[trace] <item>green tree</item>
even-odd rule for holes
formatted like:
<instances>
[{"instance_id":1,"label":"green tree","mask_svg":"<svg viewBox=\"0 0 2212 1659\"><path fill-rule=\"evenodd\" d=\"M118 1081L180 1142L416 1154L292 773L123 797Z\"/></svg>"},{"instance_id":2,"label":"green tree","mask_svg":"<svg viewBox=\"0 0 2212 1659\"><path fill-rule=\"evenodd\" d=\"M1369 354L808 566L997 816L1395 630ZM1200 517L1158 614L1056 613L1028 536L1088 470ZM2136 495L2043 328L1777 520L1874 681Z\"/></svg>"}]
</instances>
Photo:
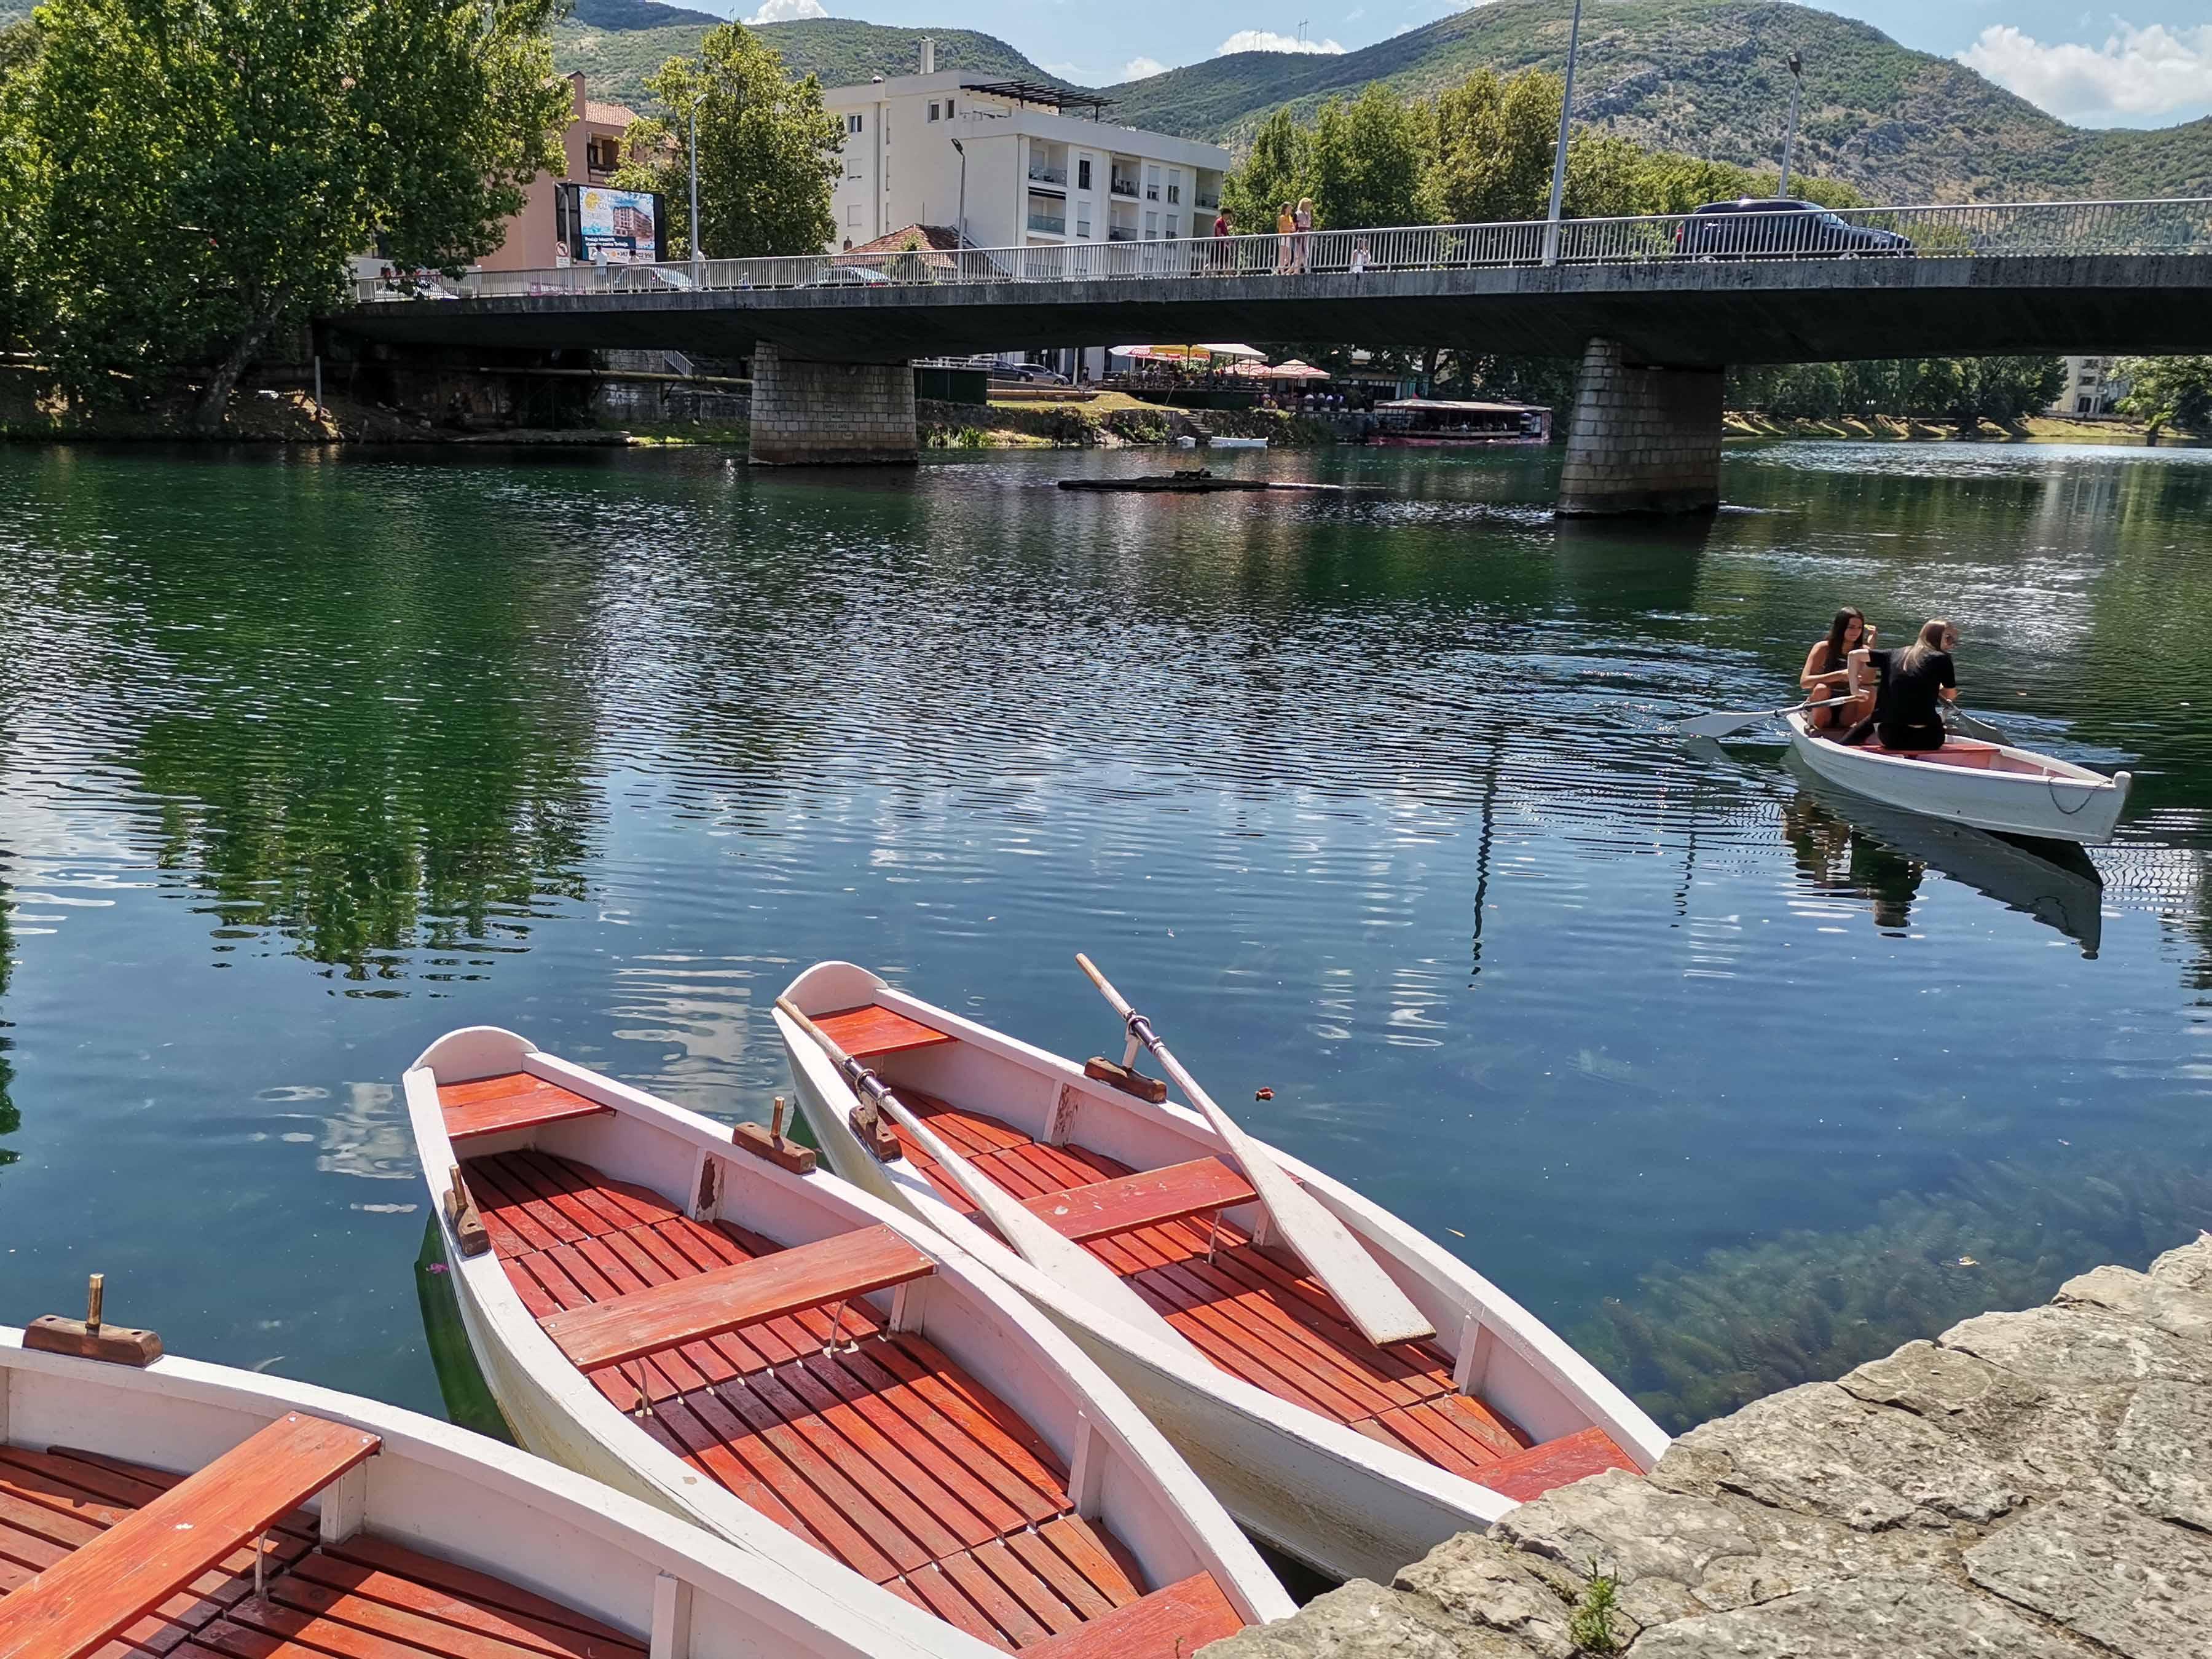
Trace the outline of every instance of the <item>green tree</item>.
<instances>
[{"instance_id":1,"label":"green tree","mask_svg":"<svg viewBox=\"0 0 2212 1659\"><path fill-rule=\"evenodd\" d=\"M2212 426L2212 356L2123 358L2115 368L2114 377L2127 381L2130 390L2117 405L2121 411L2142 421L2154 431L2170 425L2200 432Z\"/></svg>"},{"instance_id":2,"label":"green tree","mask_svg":"<svg viewBox=\"0 0 2212 1659\"><path fill-rule=\"evenodd\" d=\"M1222 201L1233 210L1239 229L1248 234L1273 233L1281 206L1316 194L1318 187L1312 131L1297 121L1288 106L1278 109L1259 126L1243 164L1226 176Z\"/></svg>"},{"instance_id":3,"label":"green tree","mask_svg":"<svg viewBox=\"0 0 2212 1659\"><path fill-rule=\"evenodd\" d=\"M1328 229L1402 226L1420 222L1419 193L1428 146L1428 106L1402 102L1381 82L1372 82L1350 103L1331 100L1316 112L1311 146L1314 198L1318 225Z\"/></svg>"},{"instance_id":4,"label":"green tree","mask_svg":"<svg viewBox=\"0 0 2212 1659\"><path fill-rule=\"evenodd\" d=\"M402 264L453 267L494 250L529 178L556 165L568 93L553 77L546 34L557 0L51 0L38 11L39 52L6 81L9 162L0 179L11 240L18 241L18 325L66 380L82 390L102 386L112 372L141 374L204 363L198 414L203 427L220 426L234 386L278 328L311 315L340 298L348 257L377 247Z\"/></svg>"},{"instance_id":5,"label":"green tree","mask_svg":"<svg viewBox=\"0 0 2212 1659\"><path fill-rule=\"evenodd\" d=\"M1486 67L1437 95L1433 107L1431 159L1421 191L1427 217L1434 222L1468 224L1540 218L1547 209L1562 91L1560 77L1532 70L1504 79Z\"/></svg>"},{"instance_id":6,"label":"green tree","mask_svg":"<svg viewBox=\"0 0 2212 1659\"><path fill-rule=\"evenodd\" d=\"M716 27L702 38L699 55L669 58L647 82L647 88L671 113L666 127L641 135L649 149L633 146L629 161L666 195L672 248L687 254L691 246L688 187L690 122L696 112L702 251L715 258L738 258L818 252L836 234L830 197L842 169L842 127L823 108L820 83L811 75L795 82L786 76L781 58L740 24Z\"/></svg>"}]
</instances>

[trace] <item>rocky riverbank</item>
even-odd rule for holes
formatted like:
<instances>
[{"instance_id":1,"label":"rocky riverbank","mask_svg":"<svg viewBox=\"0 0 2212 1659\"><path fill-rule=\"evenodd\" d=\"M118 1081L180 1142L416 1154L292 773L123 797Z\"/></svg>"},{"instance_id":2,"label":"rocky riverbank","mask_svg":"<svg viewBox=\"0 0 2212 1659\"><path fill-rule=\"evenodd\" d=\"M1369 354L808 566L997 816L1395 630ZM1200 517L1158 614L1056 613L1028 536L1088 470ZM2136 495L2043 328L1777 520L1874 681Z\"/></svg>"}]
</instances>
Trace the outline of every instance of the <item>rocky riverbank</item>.
<instances>
[{"instance_id":1,"label":"rocky riverbank","mask_svg":"<svg viewBox=\"0 0 2212 1659\"><path fill-rule=\"evenodd\" d=\"M1206 1659L1540 1659L1618 1653L1640 1659L2192 1659L2212 1650L2212 1235L2158 1258L2147 1273L2106 1266L2067 1282L2046 1307L1979 1316L1829 1382L1787 1389L1682 1436L1649 1477L1601 1474L1521 1507L1487 1534L1462 1534L1401 1572L1389 1588L1358 1580L1319 1598L1292 1619L1206 1647Z\"/></svg>"}]
</instances>

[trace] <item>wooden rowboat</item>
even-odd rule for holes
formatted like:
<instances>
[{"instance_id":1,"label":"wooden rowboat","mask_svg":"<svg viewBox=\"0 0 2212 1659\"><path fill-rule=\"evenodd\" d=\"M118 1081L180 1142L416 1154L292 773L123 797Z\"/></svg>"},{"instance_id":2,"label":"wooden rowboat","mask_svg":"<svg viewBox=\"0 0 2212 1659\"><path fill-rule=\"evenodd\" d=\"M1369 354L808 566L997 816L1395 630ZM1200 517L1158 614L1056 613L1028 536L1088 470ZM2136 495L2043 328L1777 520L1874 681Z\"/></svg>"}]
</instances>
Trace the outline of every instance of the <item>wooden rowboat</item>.
<instances>
[{"instance_id":1,"label":"wooden rowboat","mask_svg":"<svg viewBox=\"0 0 2212 1659\"><path fill-rule=\"evenodd\" d=\"M1846 746L1811 726L1803 713L1785 714L1796 750L1813 770L1832 783L1892 806L1992 831L2089 845L2109 842L2133 781L2126 770L2110 776L2036 751L1952 735L1936 750L1917 753L1888 750L1877 743Z\"/></svg>"},{"instance_id":2,"label":"wooden rowboat","mask_svg":"<svg viewBox=\"0 0 2212 1659\"><path fill-rule=\"evenodd\" d=\"M25 1332L0 1326L0 1656L15 1659L948 1659L988 1650L884 1623L852 1599L570 1472L453 1425L326 1389L167 1355L142 1368L27 1347Z\"/></svg>"},{"instance_id":3,"label":"wooden rowboat","mask_svg":"<svg viewBox=\"0 0 2212 1659\"><path fill-rule=\"evenodd\" d=\"M726 1536L933 1651L1019 1650L1047 1659L1166 1659L1249 1624L1287 1615L1292 1605L1230 1518L1154 1428L1076 1346L1003 1285L905 1215L813 1165L811 1152L757 1125L730 1128L539 1051L514 1033L477 1026L436 1042L405 1074L405 1095L426 1177L439 1201L463 1320L491 1392L525 1446Z\"/></svg>"},{"instance_id":4,"label":"wooden rowboat","mask_svg":"<svg viewBox=\"0 0 2212 1659\"><path fill-rule=\"evenodd\" d=\"M863 968L833 961L802 973L786 995L848 1053L877 1073L934 1133L1066 1237L1083 1243L1165 1318L1168 1332L1142 1329L1074 1296L987 1231L913 1135L900 1131L902 1158L880 1163L852 1124L856 1097L822 1050L780 1009L777 1016L807 1116L839 1172L923 1218L1015 1285L1060 1323L1145 1408L1246 1528L1328 1574L1382 1579L1454 1533L1490 1523L1525 1499L1605 1468L1649 1468L1668 1444L1665 1434L1586 1361L1503 1291L1387 1212L1295 1158L1264 1149L1346 1227L1436 1328L1435 1340L1373 1346L1295 1258L1267 1245L1255 1192L1207 1121L1182 1105L1146 1102L1085 1075L1084 1067L897 991ZM1212 1365L1194 1364L1175 1336L1195 1346Z\"/></svg>"}]
</instances>

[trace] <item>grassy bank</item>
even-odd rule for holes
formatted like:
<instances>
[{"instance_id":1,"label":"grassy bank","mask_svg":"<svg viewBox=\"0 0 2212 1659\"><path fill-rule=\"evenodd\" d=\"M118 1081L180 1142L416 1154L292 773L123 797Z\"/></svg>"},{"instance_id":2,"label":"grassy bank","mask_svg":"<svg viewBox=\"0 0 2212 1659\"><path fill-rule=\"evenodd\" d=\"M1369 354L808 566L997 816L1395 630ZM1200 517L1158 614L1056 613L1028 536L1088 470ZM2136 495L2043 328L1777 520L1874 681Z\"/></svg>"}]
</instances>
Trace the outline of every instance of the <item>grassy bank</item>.
<instances>
[{"instance_id":1,"label":"grassy bank","mask_svg":"<svg viewBox=\"0 0 2212 1659\"><path fill-rule=\"evenodd\" d=\"M1746 411L1729 411L1724 416L1724 436L1731 438L1820 438L1884 441L1984 441L2094 443L2142 447L2147 442L2142 422L2116 419L2089 421L2039 416L2005 424L1984 420L1969 430L1951 421L1909 416L1781 417ZM2160 446L2185 447L2204 441L2204 435L2166 428L2160 436Z\"/></svg>"}]
</instances>

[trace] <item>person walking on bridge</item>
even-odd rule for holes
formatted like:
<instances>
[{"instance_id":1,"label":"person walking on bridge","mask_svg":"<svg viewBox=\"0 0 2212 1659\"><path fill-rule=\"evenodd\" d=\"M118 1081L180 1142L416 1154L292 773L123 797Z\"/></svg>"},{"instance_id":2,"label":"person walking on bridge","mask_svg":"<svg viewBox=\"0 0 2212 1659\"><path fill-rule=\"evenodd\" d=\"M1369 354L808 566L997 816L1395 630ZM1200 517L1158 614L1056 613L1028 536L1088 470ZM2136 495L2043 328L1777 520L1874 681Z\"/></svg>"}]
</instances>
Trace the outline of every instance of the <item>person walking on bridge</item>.
<instances>
[{"instance_id":1,"label":"person walking on bridge","mask_svg":"<svg viewBox=\"0 0 2212 1659\"><path fill-rule=\"evenodd\" d=\"M1279 209L1277 223L1278 241L1274 267L1275 275L1287 274L1293 255L1293 236L1296 227L1294 210L1291 204L1285 202Z\"/></svg>"},{"instance_id":2,"label":"person walking on bridge","mask_svg":"<svg viewBox=\"0 0 2212 1659\"><path fill-rule=\"evenodd\" d=\"M1234 249L1228 240L1234 236L1233 210L1224 204L1219 210L1212 224L1212 234L1219 245L1216 250L1212 264L1218 274L1229 274L1233 271L1235 262Z\"/></svg>"}]
</instances>

